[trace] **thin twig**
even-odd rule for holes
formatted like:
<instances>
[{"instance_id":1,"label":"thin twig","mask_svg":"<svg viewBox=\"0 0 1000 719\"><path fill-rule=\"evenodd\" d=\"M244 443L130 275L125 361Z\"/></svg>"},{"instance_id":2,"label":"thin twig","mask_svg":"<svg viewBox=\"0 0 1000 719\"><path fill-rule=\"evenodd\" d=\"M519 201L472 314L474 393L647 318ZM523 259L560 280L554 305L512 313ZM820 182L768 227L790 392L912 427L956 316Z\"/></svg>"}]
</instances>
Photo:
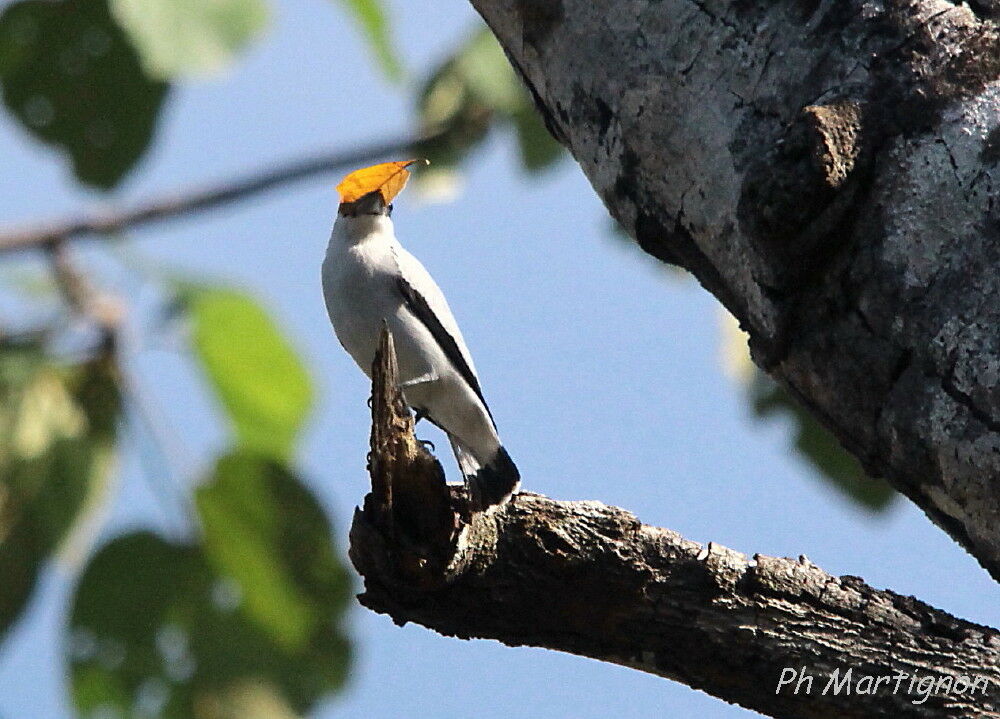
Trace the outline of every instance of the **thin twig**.
<instances>
[{"instance_id":1,"label":"thin twig","mask_svg":"<svg viewBox=\"0 0 1000 719\"><path fill-rule=\"evenodd\" d=\"M283 185L317 175L334 172L381 157L415 150L422 144L436 139L439 135L432 134L413 138L387 141L347 152L332 152L285 163L276 168L257 172L212 186L167 195L130 208L95 211L77 218L46 222L0 234L0 253L37 247L50 247L66 240L90 236L108 235L158 221L187 215L235 202Z\"/></svg>"},{"instance_id":2,"label":"thin twig","mask_svg":"<svg viewBox=\"0 0 1000 719\"><path fill-rule=\"evenodd\" d=\"M131 432L135 444L139 447L143 478L169 518L171 508L176 510L179 525L176 529L178 538L200 531L200 523L190 490L196 477L196 463L188 448L177 434L154 399L138 381L133 368L129 369L120 358L119 369L119 382L126 409L131 416L123 425L126 430ZM147 448L157 453L165 471L153 464L154 460ZM146 432L148 442L143 442L142 429Z\"/></svg>"},{"instance_id":3,"label":"thin twig","mask_svg":"<svg viewBox=\"0 0 1000 719\"><path fill-rule=\"evenodd\" d=\"M61 292L68 306L75 312L91 321L107 335L106 342L109 346L113 343L114 335L121 326L125 313L124 302L118 297L98 289L90 279L76 264L65 241L59 240L46 245L50 257L54 275Z\"/></svg>"},{"instance_id":4,"label":"thin twig","mask_svg":"<svg viewBox=\"0 0 1000 719\"><path fill-rule=\"evenodd\" d=\"M99 289L91 279L77 264L66 239L59 239L44 246L50 258L53 273L67 305L74 313L92 323L100 330L102 337L100 350L112 364L115 380L122 397L136 421L122 423L127 428L130 424L138 430L138 425L145 423L152 443L160 452L169 469L166 474L173 478L174 484L164 481L162 472L143 472L153 492L161 502L165 511L175 504L186 524L180 531L198 527L197 516L182 480L194 474L177 468L173 462L184 462L187 469L194 466L183 446L166 428L150 398L144 394L134 375L126 368L124 360L128 353L123 346L125 310L125 302L116 295ZM137 442L142 439L137 430L135 437Z\"/></svg>"}]
</instances>

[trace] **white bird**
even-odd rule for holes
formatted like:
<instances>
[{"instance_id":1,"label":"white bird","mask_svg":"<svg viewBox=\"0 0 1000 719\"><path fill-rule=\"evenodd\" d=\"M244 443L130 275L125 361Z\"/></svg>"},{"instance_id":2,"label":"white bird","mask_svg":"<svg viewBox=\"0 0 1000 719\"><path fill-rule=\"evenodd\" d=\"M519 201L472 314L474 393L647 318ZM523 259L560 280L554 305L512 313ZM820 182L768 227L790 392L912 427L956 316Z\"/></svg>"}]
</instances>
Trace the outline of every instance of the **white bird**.
<instances>
[{"instance_id":1,"label":"white bird","mask_svg":"<svg viewBox=\"0 0 1000 719\"><path fill-rule=\"evenodd\" d=\"M483 394L469 350L443 294L423 265L397 241L391 216L393 198L405 185L411 161L380 164L351 173L337 187L342 199L322 267L323 290L328 313L339 341L369 378L383 323L387 325L394 338L401 386L405 400L419 419L426 418L446 432L476 509L483 509L504 501L519 487L519 472L501 442Z\"/></svg>"}]
</instances>

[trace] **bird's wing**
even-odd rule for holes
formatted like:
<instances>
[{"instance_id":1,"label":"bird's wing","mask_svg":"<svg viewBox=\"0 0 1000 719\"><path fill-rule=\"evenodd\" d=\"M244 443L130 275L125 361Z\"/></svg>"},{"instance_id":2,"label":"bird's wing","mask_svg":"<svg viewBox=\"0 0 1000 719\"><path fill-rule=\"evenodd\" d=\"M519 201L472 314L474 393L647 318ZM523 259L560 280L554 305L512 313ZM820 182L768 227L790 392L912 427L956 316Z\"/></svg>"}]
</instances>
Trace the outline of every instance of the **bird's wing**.
<instances>
[{"instance_id":1,"label":"bird's wing","mask_svg":"<svg viewBox=\"0 0 1000 719\"><path fill-rule=\"evenodd\" d=\"M483 395L472 359L458 326L443 294L423 265L400 246L397 251L397 259L399 270L397 285L407 307L431 334L453 366L477 395L492 420L492 415Z\"/></svg>"}]
</instances>

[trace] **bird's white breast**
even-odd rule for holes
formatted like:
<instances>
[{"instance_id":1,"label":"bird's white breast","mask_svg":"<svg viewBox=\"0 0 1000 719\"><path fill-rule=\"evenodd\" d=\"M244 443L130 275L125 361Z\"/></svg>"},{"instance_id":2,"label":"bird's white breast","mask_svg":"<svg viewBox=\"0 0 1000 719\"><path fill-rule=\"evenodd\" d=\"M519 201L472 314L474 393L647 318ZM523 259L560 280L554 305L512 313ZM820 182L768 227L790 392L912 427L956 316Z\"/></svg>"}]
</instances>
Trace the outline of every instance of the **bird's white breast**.
<instances>
[{"instance_id":1,"label":"bird's white breast","mask_svg":"<svg viewBox=\"0 0 1000 719\"><path fill-rule=\"evenodd\" d=\"M323 264L322 273L324 297L329 315L338 340L363 370L369 374L383 320L398 311L397 293L392 284L397 273L395 260L393 256L391 223L384 229L373 223L372 231L360 240L350 237L344 224L338 223L334 228Z\"/></svg>"}]
</instances>

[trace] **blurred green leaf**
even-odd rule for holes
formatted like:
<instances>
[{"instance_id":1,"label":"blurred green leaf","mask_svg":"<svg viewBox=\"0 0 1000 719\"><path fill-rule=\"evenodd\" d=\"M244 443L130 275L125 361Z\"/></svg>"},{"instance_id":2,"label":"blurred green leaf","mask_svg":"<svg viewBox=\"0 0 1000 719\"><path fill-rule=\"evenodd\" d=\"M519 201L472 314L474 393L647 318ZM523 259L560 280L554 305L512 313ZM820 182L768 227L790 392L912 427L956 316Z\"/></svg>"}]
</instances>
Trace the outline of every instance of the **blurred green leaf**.
<instances>
[{"instance_id":1,"label":"blurred green leaf","mask_svg":"<svg viewBox=\"0 0 1000 719\"><path fill-rule=\"evenodd\" d=\"M374 53L380 67L388 78L395 81L402 77L402 67L390 38L390 29L387 15L380 0L339 0L354 17L361 27Z\"/></svg>"},{"instance_id":2,"label":"blurred green leaf","mask_svg":"<svg viewBox=\"0 0 1000 719\"><path fill-rule=\"evenodd\" d=\"M424 143L415 151L430 161L429 165L417 169L417 180L445 171L451 170L487 135L494 118L494 111L473 94L466 79L459 68L458 54L445 62L428 78L419 96L418 109L422 133L437 132L437 137Z\"/></svg>"},{"instance_id":3,"label":"blurred green leaf","mask_svg":"<svg viewBox=\"0 0 1000 719\"><path fill-rule=\"evenodd\" d=\"M197 491L197 506L204 528L205 552L218 572L229 577L239 585L248 615L279 645L288 650L299 650L317 630L330 610L342 611L346 604L346 579L335 558L329 540L330 528L324 513L309 493L281 466L244 452L228 455L220 460L210 481ZM336 606L329 606L337 598Z\"/></svg>"},{"instance_id":4,"label":"blurred green leaf","mask_svg":"<svg viewBox=\"0 0 1000 719\"><path fill-rule=\"evenodd\" d=\"M59 286L49 270L44 265L32 267L20 267L15 264L7 264L0 267L0 281L3 285L3 290L20 294L34 303L41 304L48 300L59 300Z\"/></svg>"},{"instance_id":5,"label":"blurred green leaf","mask_svg":"<svg viewBox=\"0 0 1000 719\"><path fill-rule=\"evenodd\" d=\"M423 184L433 184L441 174L453 176L457 165L486 138L489 131L502 124L512 127L517 136L523 165L528 171L536 171L554 164L563 154L561 146L551 137L538 115L530 98L493 35L488 29L480 28L449 58L430 75L419 96L418 109L422 132L440 133L433 139L417 148L417 152L431 160L429 167L418 169L417 180Z\"/></svg>"},{"instance_id":6,"label":"blurred green leaf","mask_svg":"<svg viewBox=\"0 0 1000 719\"><path fill-rule=\"evenodd\" d=\"M0 16L0 82L6 107L33 136L68 153L78 180L105 189L115 186L143 155L151 140L156 120L168 86L145 76L135 52L109 13L106 0L65 0L61 2L26 0L9 5Z\"/></svg>"},{"instance_id":7,"label":"blurred green leaf","mask_svg":"<svg viewBox=\"0 0 1000 719\"><path fill-rule=\"evenodd\" d=\"M0 635L7 630L18 617L30 597L42 565L59 547L90 497L101 490L111 464L120 404L113 368L106 358L95 359L75 367L62 367L47 359L38 346L0 346L0 578Z\"/></svg>"},{"instance_id":8,"label":"blurred green leaf","mask_svg":"<svg viewBox=\"0 0 1000 719\"><path fill-rule=\"evenodd\" d=\"M855 502L872 511L881 511L887 508L898 495L884 480L869 477L855 458L843 448L835 437L779 385L757 369L752 382L750 391L754 410L759 417L768 417L778 414L785 414L794 421L796 427L795 449L810 462L822 477Z\"/></svg>"},{"instance_id":9,"label":"blurred green leaf","mask_svg":"<svg viewBox=\"0 0 1000 719\"><path fill-rule=\"evenodd\" d=\"M753 364L748 350L746 333L742 330L736 318L720 306L720 360L726 374L745 388L749 402L759 419L785 415L794 423L795 451L808 462L820 477L854 502L873 512L882 511L890 505L896 496L895 492L885 481L869 477L855 458L843 448L834 435L801 406L787 391Z\"/></svg>"},{"instance_id":10,"label":"blurred green leaf","mask_svg":"<svg viewBox=\"0 0 1000 719\"><path fill-rule=\"evenodd\" d=\"M485 27L478 30L454 57L454 70L464 81L469 91L478 101L496 111L508 115L512 115L524 107L525 92L494 35Z\"/></svg>"},{"instance_id":11,"label":"blurred green leaf","mask_svg":"<svg viewBox=\"0 0 1000 719\"><path fill-rule=\"evenodd\" d=\"M80 581L74 602L68 648L74 701L80 715L154 716L169 719L291 716L309 711L319 699L343 686L350 662L350 650L341 626L350 591L348 575L332 547L329 523L315 499L294 475L270 461L239 453L221 459L210 482L198 492L198 506L204 528L205 545L172 543L146 531L114 539L94 557ZM274 614L290 607L309 618L304 624Z\"/></svg>"},{"instance_id":12,"label":"blurred green leaf","mask_svg":"<svg viewBox=\"0 0 1000 719\"><path fill-rule=\"evenodd\" d=\"M131 39L149 76L166 80L184 76L216 72L230 64L236 55L264 31L269 19L268 5L262 0L109 0L112 14Z\"/></svg>"},{"instance_id":13,"label":"blurred green leaf","mask_svg":"<svg viewBox=\"0 0 1000 719\"><path fill-rule=\"evenodd\" d=\"M273 457L284 458L289 455L293 442L307 415L312 402L312 389L309 375L291 345L263 308L250 295L229 289L184 284L180 293L182 302L189 312L193 328L193 346L196 354L227 411L241 444Z\"/></svg>"},{"instance_id":14,"label":"blurred green leaf","mask_svg":"<svg viewBox=\"0 0 1000 719\"><path fill-rule=\"evenodd\" d=\"M539 115L533 107L524 107L513 118L515 124L522 162L525 169L531 171L540 171L553 165L563 155L563 147L551 136Z\"/></svg>"}]
</instances>

